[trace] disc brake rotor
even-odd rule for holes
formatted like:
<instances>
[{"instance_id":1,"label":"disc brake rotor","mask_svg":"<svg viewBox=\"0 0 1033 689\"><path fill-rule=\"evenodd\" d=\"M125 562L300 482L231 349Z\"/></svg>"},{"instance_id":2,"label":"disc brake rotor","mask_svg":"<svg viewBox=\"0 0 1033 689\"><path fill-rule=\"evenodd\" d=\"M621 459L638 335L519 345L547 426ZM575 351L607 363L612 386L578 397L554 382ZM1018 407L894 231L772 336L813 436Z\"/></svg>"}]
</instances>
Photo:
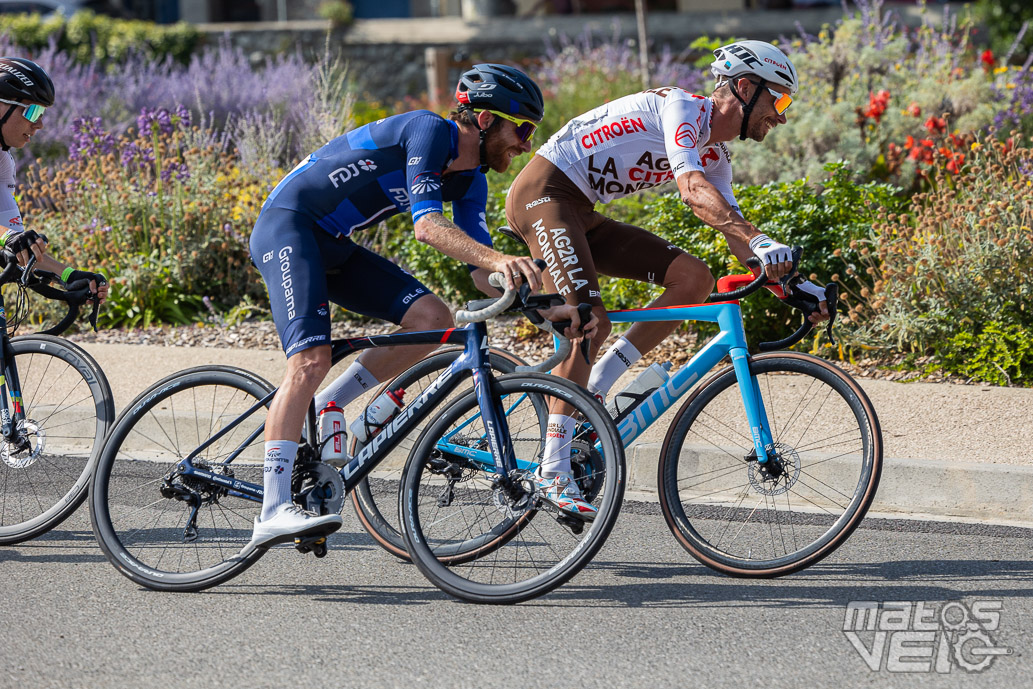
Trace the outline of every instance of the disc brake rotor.
<instances>
[{"instance_id":1,"label":"disc brake rotor","mask_svg":"<svg viewBox=\"0 0 1033 689\"><path fill-rule=\"evenodd\" d=\"M0 457L10 468L23 469L33 465L43 453L46 445L46 431L30 418L20 422L15 432L16 442L4 440L0 446Z\"/></svg>"},{"instance_id":2,"label":"disc brake rotor","mask_svg":"<svg viewBox=\"0 0 1033 689\"><path fill-rule=\"evenodd\" d=\"M752 461L747 464L750 484L757 492L766 495L780 495L789 491L799 479L801 471L801 461L798 453L794 448L782 443L775 443L770 448L768 462L763 465L756 461Z\"/></svg>"}]
</instances>

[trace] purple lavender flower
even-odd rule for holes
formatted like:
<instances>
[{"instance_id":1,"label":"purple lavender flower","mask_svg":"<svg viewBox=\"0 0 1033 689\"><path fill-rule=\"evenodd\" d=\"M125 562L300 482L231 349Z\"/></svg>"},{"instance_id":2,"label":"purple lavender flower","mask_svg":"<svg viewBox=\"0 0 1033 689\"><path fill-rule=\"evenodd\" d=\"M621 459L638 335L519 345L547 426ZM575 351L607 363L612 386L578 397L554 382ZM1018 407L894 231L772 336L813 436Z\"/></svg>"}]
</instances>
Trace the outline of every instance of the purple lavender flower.
<instances>
[{"instance_id":1,"label":"purple lavender flower","mask_svg":"<svg viewBox=\"0 0 1033 689\"><path fill-rule=\"evenodd\" d=\"M113 152L116 148L115 138L108 132L103 129L101 118L95 117L93 118L76 118L72 123L73 140L69 146L69 158L74 161L86 157L93 157L98 155L103 155Z\"/></svg>"}]
</instances>

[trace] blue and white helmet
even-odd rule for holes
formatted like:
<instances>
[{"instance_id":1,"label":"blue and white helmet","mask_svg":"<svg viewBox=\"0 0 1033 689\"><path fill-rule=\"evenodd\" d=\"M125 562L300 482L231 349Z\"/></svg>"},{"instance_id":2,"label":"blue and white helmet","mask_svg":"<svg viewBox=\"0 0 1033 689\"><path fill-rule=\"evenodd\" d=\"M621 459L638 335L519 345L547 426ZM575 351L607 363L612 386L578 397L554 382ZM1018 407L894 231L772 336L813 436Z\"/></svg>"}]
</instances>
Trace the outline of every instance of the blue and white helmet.
<instances>
[{"instance_id":1,"label":"blue and white helmet","mask_svg":"<svg viewBox=\"0 0 1033 689\"><path fill-rule=\"evenodd\" d=\"M792 96L798 91L798 77L794 65L782 51L770 43L753 40L743 40L721 47L714 51L715 61L710 68L719 83L741 76L753 75L769 83L787 87Z\"/></svg>"}]
</instances>

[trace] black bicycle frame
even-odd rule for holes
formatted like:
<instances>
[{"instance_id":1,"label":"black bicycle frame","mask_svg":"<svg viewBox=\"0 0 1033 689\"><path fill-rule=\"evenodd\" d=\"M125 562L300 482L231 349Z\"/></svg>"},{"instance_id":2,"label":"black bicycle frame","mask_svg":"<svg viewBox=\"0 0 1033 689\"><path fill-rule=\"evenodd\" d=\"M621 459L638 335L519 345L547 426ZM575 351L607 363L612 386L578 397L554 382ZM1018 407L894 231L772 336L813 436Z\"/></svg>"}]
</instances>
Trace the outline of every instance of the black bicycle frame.
<instances>
[{"instance_id":1,"label":"black bicycle frame","mask_svg":"<svg viewBox=\"0 0 1033 689\"><path fill-rule=\"evenodd\" d=\"M376 347L425 344L464 344L464 353L414 400L401 409L391 421L339 472L347 491L351 490L450 393L458 386L464 371L471 371L478 401L495 463L496 472L505 477L517 466L505 414L498 394L493 394L495 382L488 359L487 329L485 323L472 323L462 328L373 336L332 341L332 366L351 353ZM192 461L203 451L271 401L277 391L273 391L197 448L179 463L178 476L206 480L230 489L230 494L261 502L264 492L262 486L195 467ZM228 465L264 431L264 422L239 445L221 465ZM310 402L308 427L314 431L315 409Z\"/></svg>"},{"instance_id":2,"label":"black bicycle frame","mask_svg":"<svg viewBox=\"0 0 1033 689\"><path fill-rule=\"evenodd\" d=\"M22 401L21 386L15 362L13 349L10 344L10 339L7 333L7 325L5 305L2 294L0 294L0 355L0 434L6 439L10 439L18 425L24 418L24 407ZM8 389L10 389L10 399L13 404L13 415L8 402Z\"/></svg>"}]
</instances>

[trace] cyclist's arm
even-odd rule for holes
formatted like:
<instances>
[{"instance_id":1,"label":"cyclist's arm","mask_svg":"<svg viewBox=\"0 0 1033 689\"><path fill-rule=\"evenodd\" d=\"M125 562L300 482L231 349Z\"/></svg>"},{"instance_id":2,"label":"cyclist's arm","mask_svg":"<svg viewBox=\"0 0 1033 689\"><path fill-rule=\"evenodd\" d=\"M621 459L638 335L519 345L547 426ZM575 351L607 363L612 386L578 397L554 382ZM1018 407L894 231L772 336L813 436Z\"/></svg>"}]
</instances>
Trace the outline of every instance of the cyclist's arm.
<instances>
[{"instance_id":1,"label":"cyclist's arm","mask_svg":"<svg viewBox=\"0 0 1033 689\"><path fill-rule=\"evenodd\" d=\"M475 267L470 273L472 281L479 291L490 297L496 297L501 296L502 292L488 283L488 278L492 272L486 269Z\"/></svg>"},{"instance_id":2,"label":"cyclist's arm","mask_svg":"<svg viewBox=\"0 0 1033 689\"><path fill-rule=\"evenodd\" d=\"M507 282L511 282L513 274L518 273L526 277L533 291L540 288L540 272L528 256L508 256L478 242L470 237L441 213L434 212L422 215L414 226L416 238L452 258L486 269L490 272L503 272L507 277Z\"/></svg>"},{"instance_id":3,"label":"cyclist's arm","mask_svg":"<svg viewBox=\"0 0 1033 689\"><path fill-rule=\"evenodd\" d=\"M493 248L493 242L486 223L487 181L483 173L475 172L471 174L470 185L462 197L452 202L452 207L454 222L469 236L481 244ZM500 291L488 283L488 278L492 271L467 263L473 284L486 296L496 297L502 295Z\"/></svg>"},{"instance_id":4,"label":"cyclist's arm","mask_svg":"<svg viewBox=\"0 0 1033 689\"><path fill-rule=\"evenodd\" d=\"M678 176L676 180L682 201L689 206L701 221L723 233L732 253L745 265L746 260L754 256L748 245L750 238L761 234L757 228L742 217L739 212L711 182L706 179L704 172L696 170L691 170Z\"/></svg>"}]
</instances>

